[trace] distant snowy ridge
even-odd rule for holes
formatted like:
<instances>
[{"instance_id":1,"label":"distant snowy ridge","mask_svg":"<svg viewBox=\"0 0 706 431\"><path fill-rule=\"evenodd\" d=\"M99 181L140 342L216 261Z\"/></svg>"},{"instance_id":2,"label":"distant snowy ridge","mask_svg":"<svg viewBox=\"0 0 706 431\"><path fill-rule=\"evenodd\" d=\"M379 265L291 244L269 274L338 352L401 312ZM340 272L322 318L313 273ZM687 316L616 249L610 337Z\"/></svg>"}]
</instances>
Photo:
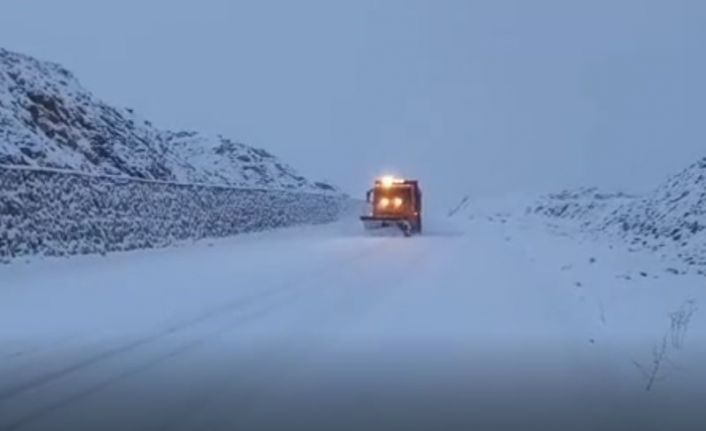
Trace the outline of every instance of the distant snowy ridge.
<instances>
[{"instance_id":1,"label":"distant snowy ridge","mask_svg":"<svg viewBox=\"0 0 706 431\"><path fill-rule=\"evenodd\" d=\"M336 188L324 183L312 182L298 174L295 170L264 150L253 148L218 135L210 136L194 132L175 132L160 130L128 109L115 108L101 101L83 87L71 73L57 64L41 61L25 55L11 52L0 48L0 164L38 168L49 168L93 174L179 182L221 185L239 187L259 187L320 192L337 192Z\"/></svg>"},{"instance_id":2,"label":"distant snowy ridge","mask_svg":"<svg viewBox=\"0 0 706 431\"><path fill-rule=\"evenodd\" d=\"M663 182L653 191L643 196L631 196L620 193L612 194L601 193L594 189L583 189L545 196L527 208L527 215L539 215L555 219L575 221L583 232L593 235L608 235L620 237L632 246L659 251L665 255L677 257L689 265L706 266L706 157Z\"/></svg>"}]
</instances>

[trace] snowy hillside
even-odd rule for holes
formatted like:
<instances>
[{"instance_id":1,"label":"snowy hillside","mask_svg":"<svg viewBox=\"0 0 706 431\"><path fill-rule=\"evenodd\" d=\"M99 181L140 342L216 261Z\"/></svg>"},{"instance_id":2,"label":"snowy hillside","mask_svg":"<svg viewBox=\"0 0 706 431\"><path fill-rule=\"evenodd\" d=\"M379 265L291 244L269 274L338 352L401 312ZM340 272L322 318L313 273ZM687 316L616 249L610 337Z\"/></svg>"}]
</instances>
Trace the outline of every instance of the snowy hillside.
<instances>
[{"instance_id":1,"label":"snowy hillside","mask_svg":"<svg viewBox=\"0 0 706 431\"><path fill-rule=\"evenodd\" d=\"M208 136L194 132L166 132L161 135L163 145L170 150L175 157L170 160L178 163L172 168L178 182L222 184L241 187L255 186L265 187L274 185L281 188L309 189L323 191L335 191L335 187L319 182L311 183L301 175L266 151L232 141L222 136ZM188 160L190 164L177 164L184 160Z\"/></svg>"},{"instance_id":2,"label":"snowy hillside","mask_svg":"<svg viewBox=\"0 0 706 431\"><path fill-rule=\"evenodd\" d=\"M541 197L537 202L528 209L529 213L552 217L578 221L586 227L592 224L621 205L632 201L635 197L622 193L604 193L595 188L581 188L574 190L566 190Z\"/></svg>"},{"instance_id":3,"label":"snowy hillside","mask_svg":"<svg viewBox=\"0 0 706 431\"><path fill-rule=\"evenodd\" d=\"M602 220L603 227L620 231L631 243L657 249L664 247L674 248L688 264L706 264L706 182L706 157L667 180L651 193L617 209Z\"/></svg>"},{"instance_id":4,"label":"snowy hillside","mask_svg":"<svg viewBox=\"0 0 706 431\"><path fill-rule=\"evenodd\" d=\"M101 101L83 87L70 72L58 65L0 49L0 164L68 170L89 174L119 176L166 181L189 182L241 187L261 187L315 191L333 191L332 187L326 184L309 182L290 167L265 151L234 142L220 136L207 136L192 132L172 132L160 130L128 109L117 109Z\"/></svg>"},{"instance_id":5,"label":"snowy hillside","mask_svg":"<svg viewBox=\"0 0 706 431\"><path fill-rule=\"evenodd\" d=\"M663 182L653 191L643 196L636 197L620 193L614 194L601 193L594 189L583 189L545 196L527 208L527 214L545 216L555 220L563 220L577 223L583 232L596 236L610 235L618 237L628 242L631 246L657 251L664 257L676 257L688 264L701 266L706 265L706 182L706 157Z\"/></svg>"},{"instance_id":6,"label":"snowy hillside","mask_svg":"<svg viewBox=\"0 0 706 431\"><path fill-rule=\"evenodd\" d=\"M310 181L266 151L234 142L221 136L208 136L194 132L173 132L160 130L128 109L117 109L102 102L81 86L71 73L58 65L0 49L0 227L0 262L27 255L65 255L98 253L164 246L190 239L221 237L247 232L300 224L325 223L335 220L346 205L347 198L334 187L324 183Z\"/></svg>"}]
</instances>

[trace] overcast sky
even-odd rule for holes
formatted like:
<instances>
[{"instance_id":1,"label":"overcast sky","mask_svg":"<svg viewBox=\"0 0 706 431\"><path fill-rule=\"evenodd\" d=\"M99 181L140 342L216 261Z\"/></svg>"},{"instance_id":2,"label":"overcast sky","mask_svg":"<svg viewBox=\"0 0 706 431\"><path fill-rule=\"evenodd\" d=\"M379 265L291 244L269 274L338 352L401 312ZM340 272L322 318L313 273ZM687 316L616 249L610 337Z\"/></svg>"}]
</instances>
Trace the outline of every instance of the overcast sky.
<instances>
[{"instance_id":1,"label":"overcast sky","mask_svg":"<svg viewBox=\"0 0 706 431\"><path fill-rule=\"evenodd\" d=\"M390 170L422 179L429 193L467 192L477 196L529 190L540 191L585 184L632 190L647 188L706 153L706 2L699 0L464 0L247 0L2 0L0 4L0 46L61 63L75 72L84 85L108 102L133 107L160 126L216 132L273 151L308 176L330 180L353 194L362 193L374 175Z\"/></svg>"}]
</instances>

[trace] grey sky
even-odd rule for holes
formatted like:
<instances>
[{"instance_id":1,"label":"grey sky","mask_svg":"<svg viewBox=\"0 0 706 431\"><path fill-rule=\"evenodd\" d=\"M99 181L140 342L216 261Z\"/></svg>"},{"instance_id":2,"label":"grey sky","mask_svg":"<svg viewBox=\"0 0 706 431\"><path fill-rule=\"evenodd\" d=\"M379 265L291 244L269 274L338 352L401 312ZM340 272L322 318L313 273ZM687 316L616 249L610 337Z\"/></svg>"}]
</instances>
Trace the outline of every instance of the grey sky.
<instances>
[{"instance_id":1,"label":"grey sky","mask_svg":"<svg viewBox=\"0 0 706 431\"><path fill-rule=\"evenodd\" d=\"M706 2L682 0L516 0L386 0L280 0L3 0L0 12L0 46L62 63L76 73L84 85L109 102L132 107L161 126L218 132L273 151L311 177L328 179L355 194L363 192L372 176L389 169L423 179L429 193L464 192L481 195L529 190L551 190L585 183L613 188L644 189L706 153L706 83Z\"/></svg>"}]
</instances>

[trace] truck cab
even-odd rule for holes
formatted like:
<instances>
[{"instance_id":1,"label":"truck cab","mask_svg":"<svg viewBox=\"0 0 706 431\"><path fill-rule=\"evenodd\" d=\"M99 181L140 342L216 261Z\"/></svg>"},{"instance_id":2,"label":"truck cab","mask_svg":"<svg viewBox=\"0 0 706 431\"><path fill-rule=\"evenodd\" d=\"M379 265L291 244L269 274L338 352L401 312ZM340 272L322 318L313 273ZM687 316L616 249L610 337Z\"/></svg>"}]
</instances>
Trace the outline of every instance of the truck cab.
<instances>
[{"instance_id":1,"label":"truck cab","mask_svg":"<svg viewBox=\"0 0 706 431\"><path fill-rule=\"evenodd\" d=\"M422 193L417 180L402 179L391 177L383 177L375 181L374 187L367 192L366 200L369 204L370 208L369 214L361 217L366 229L372 229L396 226L400 228L407 237L422 232Z\"/></svg>"}]
</instances>

